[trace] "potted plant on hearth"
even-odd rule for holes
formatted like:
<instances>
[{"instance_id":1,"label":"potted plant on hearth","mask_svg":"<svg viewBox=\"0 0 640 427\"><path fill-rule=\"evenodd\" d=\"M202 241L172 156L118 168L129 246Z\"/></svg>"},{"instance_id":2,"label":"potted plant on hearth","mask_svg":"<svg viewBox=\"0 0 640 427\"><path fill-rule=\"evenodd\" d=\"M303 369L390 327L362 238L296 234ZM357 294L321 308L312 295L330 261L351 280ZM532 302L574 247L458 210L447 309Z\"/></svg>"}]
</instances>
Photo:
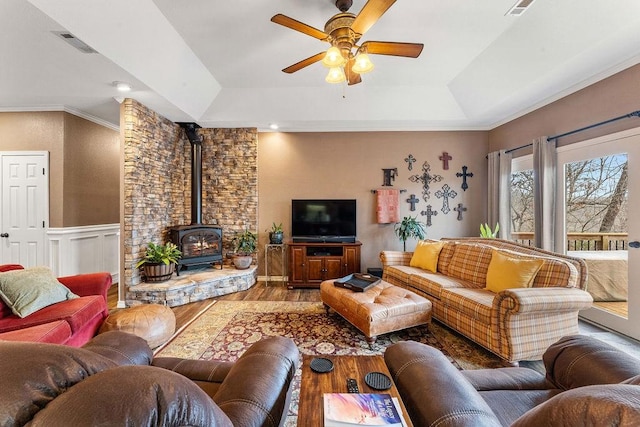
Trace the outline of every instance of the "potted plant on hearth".
<instances>
[{"instance_id":1,"label":"potted plant on hearth","mask_svg":"<svg viewBox=\"0 0 640 427\"><path fill-rule=\"evenodd\" d=\"M403 243L403 250L406 251L406 240L410 238L424 239L426 234L425 225L417 220L417 217L405 216L400 223L395 224L394 230L396 234Z\"/></svg>"},{"instance_id":2,"label":"potted plant on hearth","mask_svg":"<svg viewBox=\"0 0 640 427\"><path fill-rule=\"evenodd\" d=\"M277 226L275 222L273 222L271 228L266 230L269 234L269 242L272 244L282 244L284 235L283 232L282 223L278 224Z\"/></svg>"},{"instance_id":3,"label":"potted plant on hearth","mask_svg":"<svg viewBox=\"0 0 640 427\"><path fill-rule=\"evenodd\" d=\"M175 269L175 265L182 255L181 251L177 247L174 243L169 242L164 245L159 245L151 242L147 245L145 257L136 264L136 268L143 267L144 274L147 282L162 282L170 279Z\"/></svg>"},{"instance_id":4,"label":"potted plant on hearth","mask_svg":"<svg viewBox=\"0 0 640 427\"><path fill-rule=\"evenodd\" d=\"M235 243L235 252L232 259L235 267L238 269L245 269L249 268L253 260L253 253L255 253L257 246L257 235L248 230L236 234L233 240Z\"/></svg>"}]
</instances>

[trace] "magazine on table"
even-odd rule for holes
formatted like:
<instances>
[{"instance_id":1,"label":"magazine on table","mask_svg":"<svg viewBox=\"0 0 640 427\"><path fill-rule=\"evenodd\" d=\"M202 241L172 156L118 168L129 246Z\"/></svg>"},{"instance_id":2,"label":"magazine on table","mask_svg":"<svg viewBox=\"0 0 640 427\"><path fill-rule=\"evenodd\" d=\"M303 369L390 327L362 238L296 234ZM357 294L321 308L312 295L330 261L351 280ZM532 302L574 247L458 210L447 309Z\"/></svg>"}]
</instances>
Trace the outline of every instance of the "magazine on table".
<instances>
[{"instance_id":1,"label":"magazine on table","mask_svg":"<svg viewBox=\"0 0 640 427\"><path fill-rule=\"evenodd\" d=\"M323 397L324 399L324 427L333 427L368 426L402 427L404 424L397 405L389 394L382 393L378 394L358 393L325 393Z\"/></svg>"}]
</instances>

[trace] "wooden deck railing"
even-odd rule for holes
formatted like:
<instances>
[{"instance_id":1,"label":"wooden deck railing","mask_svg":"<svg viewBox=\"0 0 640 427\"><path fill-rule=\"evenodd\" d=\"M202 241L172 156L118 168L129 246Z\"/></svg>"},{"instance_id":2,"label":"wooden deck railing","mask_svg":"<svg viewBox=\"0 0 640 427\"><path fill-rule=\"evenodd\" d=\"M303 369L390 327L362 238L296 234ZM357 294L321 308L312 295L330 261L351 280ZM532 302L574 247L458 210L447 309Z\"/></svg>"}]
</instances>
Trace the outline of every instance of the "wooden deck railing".
<instances>
[{"instance_id":1,"label":"wooden deck railing","mask_svg":"<svg viewBox=\"0 0 640 427\"><path fill-rule=\"evenodd\" d=\"M570 251L624 250L628 249L628 233L568 233L566 249ZM530 232L511 232L511 239L519 243L530 246L534 246L534 233Z\"/></svg>"}]
</instances>

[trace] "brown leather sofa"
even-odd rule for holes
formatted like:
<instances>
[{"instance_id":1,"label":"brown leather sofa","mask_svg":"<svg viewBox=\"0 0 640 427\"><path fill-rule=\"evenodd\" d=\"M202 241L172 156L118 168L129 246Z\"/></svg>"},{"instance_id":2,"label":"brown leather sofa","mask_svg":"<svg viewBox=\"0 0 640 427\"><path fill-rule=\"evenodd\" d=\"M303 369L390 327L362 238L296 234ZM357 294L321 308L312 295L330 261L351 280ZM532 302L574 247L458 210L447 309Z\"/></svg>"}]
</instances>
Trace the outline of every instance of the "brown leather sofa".
<instances>
[{"instance_id":1,"label":"brown leather sofa","mask_svg":"<svg viewBox=\"0 0 640 427\"><path fill-rule=\"evenodd\" d=\"M112 426L274 426L283 425L289 406L292 381L299 361L299 352L291 339L280 337L268 338L255 343L235 363L171 358L152 358L152 352L144 339L122 331L111 331L97 336L81 348L52 344L21 342L0 342L0 371L4 374L0 391L0 426L89 426L93 425Z\"/></svg>"},{"instance_id":2,"label":"brown leather sofa","mask_svg":"<svg viewBox=\"0 0 640 427\"><path fill-rule=\"evenodd\" d=\"M640 425L640 360L594 338L577 335L562 338L548 348L543 357L547 376L531 369L519 367L458 371L438 349L414 342L403 342L392 345L385 351L385 360L414 425L425 426L471 426L475 427L494 426L636 426Z\"/></svg>"}]
</instances>

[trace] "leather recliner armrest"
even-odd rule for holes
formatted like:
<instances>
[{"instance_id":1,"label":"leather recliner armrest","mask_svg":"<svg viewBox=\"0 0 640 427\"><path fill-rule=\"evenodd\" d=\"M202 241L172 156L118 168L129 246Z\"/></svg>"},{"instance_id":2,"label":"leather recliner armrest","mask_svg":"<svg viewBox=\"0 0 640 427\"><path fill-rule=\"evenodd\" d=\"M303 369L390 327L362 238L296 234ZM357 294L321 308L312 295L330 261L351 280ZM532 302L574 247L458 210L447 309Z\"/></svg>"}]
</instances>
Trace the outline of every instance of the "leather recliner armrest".
<instances>
[{"instance_id":1,"label":"leather recliner armrest","mask_svg":"<svg viewBox=\"0 0 640 427\"><path fill-rule=\"evenodd\" d=\"M300 360L300 354L295 344L291 339L283 337L270 337L257 342L250 347L234 364L213 399L232 421L234 425L241 426L246 425L279 426L290 404L291 384Z\"/></svg>"},{"instance_id":2,"label":"leather recliner armrest","mask_svg":"<svg viewBox=\"0 0 640 427\"><path fill-rule=\"evenodd\" d=\"M474 388L439 350L420 343L407 341L394 344L386 349L384 357L391 374L414 425L425 426L437 425L441 427L451 426L466 427L501 426L500 422L489 406Z\"/></svg>"},{"instance_id":3,"label":"leather recliner armrest","mask_svg":"<svg viewBox=\"0 0 640 427\"><path fill-rule=\"evenodd\" d=\"M619 383L640 374L640 360L606 343L591 337L582 335L570 335L562 338L548 348L543 355L543 360L547 374L547 379L557 387L566 390L588 385L611 384Z\"/></svg>"},{"instance_id":4,"label":"leather recliner armrest","mask_svg":"<svg viewBox=\"0 0 640 427\"><path fill-rule=\"evenodd\" d=\"M146 340L136 335L121 331L110 331L97 335L85 344L82 348L101 355L113 361L119 365L150 365L153 357L153 354Z\"/></svg>"},{"instance_id":5,"label":"leather recliner armrest","mask_svg":"<svg viewBox=\"0 0 640 427\"><path fill-rule=\"evenodd\" d=\"M234 364L233 362L200 360L185 359L174 357L157 357L152 360L152 365L173 371L182 375L190 379L208 394L212 398L218 391Z\"/></svg>"}]
</instances>

